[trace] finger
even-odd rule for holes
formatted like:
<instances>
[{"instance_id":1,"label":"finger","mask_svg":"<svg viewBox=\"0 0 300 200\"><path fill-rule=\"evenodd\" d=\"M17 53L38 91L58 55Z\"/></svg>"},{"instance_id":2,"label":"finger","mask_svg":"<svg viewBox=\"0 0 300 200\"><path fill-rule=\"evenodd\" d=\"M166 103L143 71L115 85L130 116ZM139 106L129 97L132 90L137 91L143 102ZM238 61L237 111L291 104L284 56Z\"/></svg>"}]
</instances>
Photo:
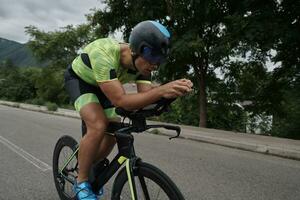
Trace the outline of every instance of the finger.
<instances>
[{"instance_id":1,"label":"finger","mask_svg":"<svg viewBox=\"0 0 300 200\"><path fill-rule=\"evenodd\" d=\"M184 93L185 92L179 89L173 88L170 92L170 94L175 95L177 97L178 96L182 96Z\"/></svg>"},{"instance_id":2,"label":"finger","mask_svg":"<svg viewBox=\"0 0 300 200\"><path fill-rule=\"evenodd\" d=\"M186 79L182 79L184 80L180 80L178 83L182 85L188 85L190 88L193 87L193 84L190 80Z\"/></svg>"},{"instance_id":3,"label":"finger","mask_svg":"<svg viewBox=\"0 0 300 200\"><path fill-rule=\"evenodd\" d=\"M186 81L180 80L175 83L176 85L185 86L190 88L191 86L191 84Z\"/></svg>"},{"instance_id":4,"label":"finger","mask_svg":"<svg viewBox=\"0 0 300 200\"><path fill-rule=\"evenodd\" d=\"M185 79L180 79L185 82L191 81L188 79L183 78Z\"/></svg>"},{"instance_id":5,"label":"finger","mask_svg":"<svg viewBox=\"0 0 300 200\"><path fill-rule=\"evenodd\" d=\"M175 90L174 93L176 96L177 97L183 96L184 94L184 92L177 90Z\"/></svg>"},{"instance_id":6,"label":"finger","mask_svg":"<svg viewBox=\"0 0 300 200\"><path fill-rule=\"evenodd\" d=\"M175 89L185 93L190 92L192 89L185 85L175 85L174 88Z\"/></svg>"},{"instance_id":7,"label":"finger","mask_svg":"<svg viewBox=\"0 0 300 200\"><path fill-rule=\"evenodd\" d=\"M193 83L189 80L187 79L183 79L183 82L189 85L190 88L193 87Z\"/></svg>"}]
</instances>

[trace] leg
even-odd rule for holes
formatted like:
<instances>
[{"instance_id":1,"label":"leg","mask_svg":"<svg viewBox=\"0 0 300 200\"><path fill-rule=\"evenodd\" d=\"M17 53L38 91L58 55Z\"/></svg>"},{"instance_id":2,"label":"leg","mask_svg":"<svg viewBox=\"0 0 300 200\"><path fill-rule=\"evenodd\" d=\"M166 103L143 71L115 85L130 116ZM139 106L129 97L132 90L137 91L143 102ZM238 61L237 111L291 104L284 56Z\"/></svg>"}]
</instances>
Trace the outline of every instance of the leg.
<instances>
[{"instance_id":1,"label":"leg","mask_svg":"<svg viewBox=\"0 0 300 200\"><path fill-rule=\"evenodd\" d=\"M108 121L104 114L102 106L98 103L89 103L81 108L80 112L81 118L85 121L87 128L87 132L81 140L80 142L78 159L79 165L79 172L77 182L79 183L88 180L88 175L92 164L95 160L98 152L99 147L104 137L106 128L108 124Z\"/></svg>"},{"instance_id":2,"label":"leg","mask_svg":"<svg viewBox=\"0 0 300 200\"><path fill-rule=\"evenodd\" d=\"M108 133L107 131L100 145L98 152L96 161L98 161L102 160L108 156L111 152L112 151L114 146L116 143L116 138ZM120 124L121 118L117 117L117 115L115 115L115 116L108 119L110 124L110 122L119 122ZM109 114L107 115L112 116L114 115L109 115Z\"/></svg>"},{"instance_id":3,"label":"leg","mask_svg":"<svg viewBox=\"0 0 300 200\"><path fill-rule=\"evenodd\" d=\"M70 65L65 74L65 86L67 91L70 96L70 100L73 102L76 109L80 113L81 117L85 122L87 130L80 143L79 153L78 157L79 169L77 181L74 185L73 189L76 194L76 198L79 199L96 200L97 196L93 192L90 183L86 180L88 180L88 176L91 166L95 159L98 153L99 146L101 145L107 125L107 120L104 114L102 105L105 105L106 108L110 106L110 102L102 92L99 87L91 85L80 79L72 69ZM103 152L109 152L105 150L105 144Z\"/></svg>"},{"instance_id":4,"label":"leg","mask_svg":"<svg viewBox=\"0 0 300 200\"><path fill-rule=\"evenodd\" d=\"M116 140L115 137L111 136L112 135L105 134L103 139L99 147L98 152L96 157L96 161L98 161L102 160L108 156L112 150L115 144L116 144ZM82 119L82 135L83 137L86 133L87 129L84 121Z\"/></svg>"},{"instance_id":5,"label":"leg","mask_svg":"<svg viewBox=\"0 0 300 200\"><path fill-rule=\"evenodd\" d=\"M98 150L97 159L95 160L101 160L105 158L109 155L113 148L116 142L116 141L115 137L105 134L105 135L102 141L101 142L100 146Z\"/></svg>"}]
</instances>

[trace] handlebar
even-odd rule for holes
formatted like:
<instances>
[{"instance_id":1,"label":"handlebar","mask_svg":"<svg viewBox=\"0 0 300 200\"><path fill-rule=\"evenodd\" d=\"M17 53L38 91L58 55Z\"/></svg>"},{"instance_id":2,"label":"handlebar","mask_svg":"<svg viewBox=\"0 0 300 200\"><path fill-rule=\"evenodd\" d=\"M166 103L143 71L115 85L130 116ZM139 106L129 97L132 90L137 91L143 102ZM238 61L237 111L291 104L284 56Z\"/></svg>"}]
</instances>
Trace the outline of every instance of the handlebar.
<instances>
[{"instance_id":1,"label":"handlebar","mask_svg":"<svg viewBox=\"0 0 300 200\"><path fill-rule=\"evenodd\" d=\"M129 111L119 107L116 108L116 113L121 116L126 117L127 117L132 120L136 118L137 117L143 117L147 118L153 116L158 116L162 114L164 112L168 111L169 107L172 102L176 100L177 99L167 99L163 98L161 99L155 103L140 109L133 111Z\"/></svg>"},{"instance_id":2,"label":"handlebar","mask_svg":"<svg viewBox=\"0 0 300 200\"><path fill-rule=\"evenodd\" d=\"M132 122L132 124L124 124L123 128L117 128L119 129L115 132L116 136L120 134L126 133L137 132L142 132L151 128L163 128L176 131L178 135L168 138L171 139L179 137L181 130L179 126L165 125L164 124L160 125L147 125L146 122L146 118L153 116L158 116L162 114L164 112L168 112L170 107L171 103L177 99L167 99L163 98L161 99L155 103L145 107L144 108L133 111L129 111L119 107L117 108L116 109L116 113L121 116L125 118L129 118Z\"/></svg>"}]
</instances>

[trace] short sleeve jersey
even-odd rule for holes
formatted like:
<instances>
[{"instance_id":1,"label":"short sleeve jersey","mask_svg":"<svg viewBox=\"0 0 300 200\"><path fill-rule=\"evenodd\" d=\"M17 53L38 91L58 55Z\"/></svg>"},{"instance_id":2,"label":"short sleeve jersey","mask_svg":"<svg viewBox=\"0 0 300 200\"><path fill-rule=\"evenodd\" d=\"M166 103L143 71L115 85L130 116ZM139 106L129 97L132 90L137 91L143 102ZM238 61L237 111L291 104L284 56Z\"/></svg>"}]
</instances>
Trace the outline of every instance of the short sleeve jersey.
<instances>
[{"instance_id":1,"label":"short sleeve jersey","mask_svg":"<svg viewBox=\"0 0 300 200\"><path fill-rule=\"evenodd\" d=\"M132 82L136 82L151 83L150 81L151 77L146 77L133 70L123 68L120 64L120 46L119 42L113 39L107 38L102 38L104 39L99 39L87 45L83 50L83 54L88 55L88 65L82 55L77 56L72 63L72 68L75 73L83 80L88 83L92 85L96 85L99 83L114 80L119 80L122 84Z\"/></svg>"}]
</instances>

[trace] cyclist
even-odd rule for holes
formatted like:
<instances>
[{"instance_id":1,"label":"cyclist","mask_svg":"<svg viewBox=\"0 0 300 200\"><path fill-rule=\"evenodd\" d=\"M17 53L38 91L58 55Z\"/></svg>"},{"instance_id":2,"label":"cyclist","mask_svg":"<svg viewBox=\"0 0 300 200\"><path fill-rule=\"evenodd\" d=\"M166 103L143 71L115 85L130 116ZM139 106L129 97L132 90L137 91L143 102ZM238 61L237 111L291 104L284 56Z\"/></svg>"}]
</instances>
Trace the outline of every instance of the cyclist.
<instances>
[{"instance_id":1,"label":"cyclist","mask_svg":"<svg viewBox=\"0 0 300 200\"><path fill-rule=\"evenodd\" d=\"M151 72L157 69L159 65L165 61L169 52L170 34L164 26L157 22L148 20L138 23L133 29L129 38L129 44L125 43L120 43L114 39L106 38L99 39L92 42L86 46L81 54L76 57L68 68L65 74L65 86L70 98L86 126L87 130L80 142L78 158L79 166L79 171L77 181L74 187L77 199L87 199L92 200L97 199L97 195L92 192L90 183L88 181L88 175L92 165L96 161L107 157L111 151L115 143L115 138L104 133L110 120L116 119L115 107L122 107L128 110L138 109L155 102L161 98L173 98L184 95L191 91L193 85L191 81L186 79L176 80L160 86L155 87L151 85ZM126 94L122 84L133 81L136 83L138 92L134 94Z\"/></svg>"}]
</instances>

